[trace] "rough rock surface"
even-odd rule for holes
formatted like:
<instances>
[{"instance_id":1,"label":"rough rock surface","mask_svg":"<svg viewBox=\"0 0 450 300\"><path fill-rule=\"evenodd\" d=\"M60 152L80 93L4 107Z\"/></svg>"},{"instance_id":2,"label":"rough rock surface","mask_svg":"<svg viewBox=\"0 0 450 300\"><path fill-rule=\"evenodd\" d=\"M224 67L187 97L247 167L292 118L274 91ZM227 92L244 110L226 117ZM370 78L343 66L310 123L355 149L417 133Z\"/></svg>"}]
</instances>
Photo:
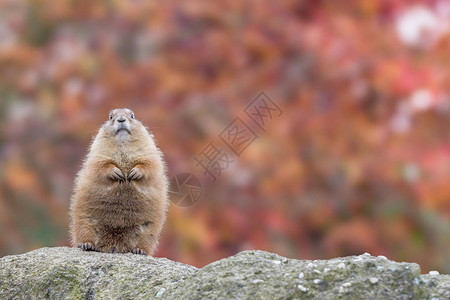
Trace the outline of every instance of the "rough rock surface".
<instances>
[{"instance_id":1,"label":"rough rock surface","mask_svg":"<svg viewBox=\"0 0 450 300\"><path fill-rule=\"evenodd\" d=\"M217 261L200 269L163 258L155 258L129 254L108 254L88 252L70 248L44 248L21 255L7 256L0 259L0 299L200 299L405 299L450 299L450 275L420 275L420 267L413 263L397 263L382 257L373 257L368 254L334 259L313 261L289 259L278 255L261 251L245 251L231 257Z\"/></svg>"}]
</instances>

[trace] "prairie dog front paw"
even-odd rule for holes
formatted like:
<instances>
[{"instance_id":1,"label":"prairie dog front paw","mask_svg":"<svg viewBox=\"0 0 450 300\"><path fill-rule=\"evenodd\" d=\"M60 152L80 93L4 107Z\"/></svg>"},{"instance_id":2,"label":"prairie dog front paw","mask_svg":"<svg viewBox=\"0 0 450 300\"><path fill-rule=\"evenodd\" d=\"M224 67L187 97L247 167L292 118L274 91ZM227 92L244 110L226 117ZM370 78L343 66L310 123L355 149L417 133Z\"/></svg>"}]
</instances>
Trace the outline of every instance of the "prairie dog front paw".
<instances>
[{"instance_id":1,"label":"prairie dog front paw","mask_svg":"<svg viewBox=\"0 0 450 300\"><path fill-rule=\"evenodd\" d=\"M143 178L143 173L140 168L136 166L137 167L132 168L129 173L127 179L129 181L135 180L139 180Z\"/></svg>"},{"instance_id":2,"label":"prairie dog front paw","mask_svg":"<svg viewBox=\"0 0 450 300\"><path fill-rule=\"evenodd\" d=\"M114 166L113 168L112 166L108 172L108 175L107 175L109 179L116 181L125 181L125 176L121 170L117 167Z\"/></svg>"}]
</instances>

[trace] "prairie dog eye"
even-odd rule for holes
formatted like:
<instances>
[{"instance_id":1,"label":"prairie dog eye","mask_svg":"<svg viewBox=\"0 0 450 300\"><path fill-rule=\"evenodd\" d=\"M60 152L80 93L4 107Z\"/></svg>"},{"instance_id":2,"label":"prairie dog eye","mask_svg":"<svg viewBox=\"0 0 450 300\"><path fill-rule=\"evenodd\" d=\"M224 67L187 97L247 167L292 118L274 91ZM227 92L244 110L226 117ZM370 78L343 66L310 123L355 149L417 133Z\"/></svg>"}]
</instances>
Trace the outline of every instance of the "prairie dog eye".
<instances>
[{"instance_id":1,"label":"prairie dog eye","mask_svg":"<svg viewBox=\"0 0 450 300\"><path fill-rule=\"evenodd\" d=\"M131 118L134 119L135 118L134 113L131 113Z\"/></svg>"},{"instance_id":2,"label":"prairie dog eye","mask_svg":"<svg viewBox=\"0 0 450 300\"><path fill-rule=\"evenodd\" d=\"M110 121L113 117L112 114L110 114L109 117Z\"/></svg>"}]
</instances>

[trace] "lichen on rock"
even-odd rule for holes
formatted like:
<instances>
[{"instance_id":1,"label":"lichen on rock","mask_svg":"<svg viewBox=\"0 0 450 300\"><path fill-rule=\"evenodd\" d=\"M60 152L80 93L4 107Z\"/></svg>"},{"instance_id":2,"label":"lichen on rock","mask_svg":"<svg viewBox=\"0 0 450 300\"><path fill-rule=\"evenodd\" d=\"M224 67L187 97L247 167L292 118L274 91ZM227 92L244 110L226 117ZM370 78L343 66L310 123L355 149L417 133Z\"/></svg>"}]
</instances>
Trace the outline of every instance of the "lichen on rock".
<instances>
[{"instance_id":1,"label":"lichen on rock","mask_svg":"<svg viewBox=\"0 0 450 300\"><path fill-rule=\"evenodd\" d=\"M419 265L412 263L400 263L391 261L383 257L374 257L368 254L325 260L317 260L313 261L289 259L275 254L262 251L245 251L210 264L200 269L163 258L157 258L126 254L111 254L87 252L72 248L43 248L21 255L7 256L0 259L0 299L196 299L376 299L450 299L450 275L421 275Z\"/></svg>"}]
</instances>

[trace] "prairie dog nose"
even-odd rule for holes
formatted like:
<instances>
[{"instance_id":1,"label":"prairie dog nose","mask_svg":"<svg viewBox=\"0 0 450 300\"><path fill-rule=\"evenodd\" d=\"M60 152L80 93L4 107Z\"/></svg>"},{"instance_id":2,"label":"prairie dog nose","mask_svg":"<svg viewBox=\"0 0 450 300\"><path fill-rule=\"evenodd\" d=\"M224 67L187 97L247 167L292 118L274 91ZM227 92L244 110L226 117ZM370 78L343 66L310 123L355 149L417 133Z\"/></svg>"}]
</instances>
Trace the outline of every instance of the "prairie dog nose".
<instances>
[{"instance_id":1,"label":"prairie dog nose","mask_svg":"<svg viewBox=\"0 0 450 300\"><path fill-rule=\"evenodd\" d=\"M121 117L118 119L116 120L121 123L126 121L127 120L123 117Z\"/></svg>"}]
</instances>

